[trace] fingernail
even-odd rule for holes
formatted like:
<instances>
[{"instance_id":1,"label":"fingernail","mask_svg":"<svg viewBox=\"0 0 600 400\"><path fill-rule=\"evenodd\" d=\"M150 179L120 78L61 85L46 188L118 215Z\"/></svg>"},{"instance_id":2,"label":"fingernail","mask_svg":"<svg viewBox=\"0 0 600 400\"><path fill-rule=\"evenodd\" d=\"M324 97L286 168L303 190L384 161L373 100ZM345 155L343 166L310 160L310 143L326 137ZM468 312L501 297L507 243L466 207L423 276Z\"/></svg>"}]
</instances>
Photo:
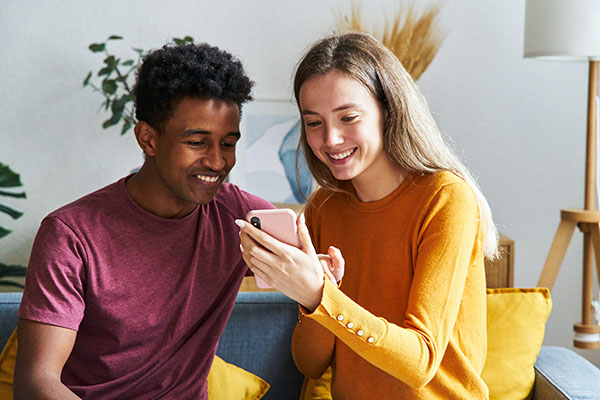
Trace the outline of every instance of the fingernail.
<instances>
[{"instance_id":1,"label":"fingernail","mask_svg":"<svg viewBox=\"0 0 600 400\"><path fill-rule=\"evenodd\" d=\"M244 252L243 246L240 244L240 248L241 252Z\"/></svg>"},{"instance_id":2,"label":"fingernail","mask_svg":"<svg viewBox=\"0 0 600 400\"><path fill-rule=\"evenodd\" d=\"M235 223L238 227L243 228L245 224L245 222L243 220L239 219L235 219Z\"/></svg>"}]
</instances>

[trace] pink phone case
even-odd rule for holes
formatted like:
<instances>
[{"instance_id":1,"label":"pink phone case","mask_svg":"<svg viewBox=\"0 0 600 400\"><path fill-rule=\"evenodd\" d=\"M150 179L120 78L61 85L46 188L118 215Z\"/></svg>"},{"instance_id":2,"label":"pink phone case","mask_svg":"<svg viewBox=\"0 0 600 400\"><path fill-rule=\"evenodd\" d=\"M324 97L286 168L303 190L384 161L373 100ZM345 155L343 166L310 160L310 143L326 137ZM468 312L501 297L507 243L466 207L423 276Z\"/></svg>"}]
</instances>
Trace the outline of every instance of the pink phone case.
<instances>
[{"instance_id":1,"label":"pink phone case","mask_svg":"<svg viewBox=\"0 0 600 400\"><path fill-rule=\"evenodd\" d=\"M257 228L256 220L252 220L257 217L260 224L260 229L265 232L284 243L297 247L299 246L296 224L296 213L290 209L268 209L264 210L252 210L246 215L246 220ZM256 285L260 288L270 288L271 286L259 278L255 276Z\"/></svg>"}]
</instances>

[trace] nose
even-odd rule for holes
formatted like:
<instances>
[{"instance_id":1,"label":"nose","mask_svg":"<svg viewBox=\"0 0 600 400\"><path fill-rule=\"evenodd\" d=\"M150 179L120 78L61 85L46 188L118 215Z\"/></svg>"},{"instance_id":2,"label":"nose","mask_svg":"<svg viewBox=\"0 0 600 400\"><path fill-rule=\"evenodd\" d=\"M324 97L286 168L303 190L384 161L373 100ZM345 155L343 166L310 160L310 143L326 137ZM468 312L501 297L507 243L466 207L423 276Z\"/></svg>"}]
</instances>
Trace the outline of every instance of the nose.
<instances>
[{"instance_id":1,"label":"nose","mask_svg":"<svg viewBox=\"0 0 600 400\"><path fill-rule=\"evenodd\" d=\"M212 146L205 154L202 160L202 165L214 171L219 171L224 169L226 163L221 150L219 146Z\"/></svg>"},{"instance_id":2,"label":"nose","mask_svg":"<svg viewBox=\"0 0 600 400\"><path fill-rule=\"evenodd\" d=\"M343 137L342 132L339 128L332 124L324 125L323 134L323 140L325 145L329 146L333 146L341 144L345 141Z\"/></svg>"}]
</instances>

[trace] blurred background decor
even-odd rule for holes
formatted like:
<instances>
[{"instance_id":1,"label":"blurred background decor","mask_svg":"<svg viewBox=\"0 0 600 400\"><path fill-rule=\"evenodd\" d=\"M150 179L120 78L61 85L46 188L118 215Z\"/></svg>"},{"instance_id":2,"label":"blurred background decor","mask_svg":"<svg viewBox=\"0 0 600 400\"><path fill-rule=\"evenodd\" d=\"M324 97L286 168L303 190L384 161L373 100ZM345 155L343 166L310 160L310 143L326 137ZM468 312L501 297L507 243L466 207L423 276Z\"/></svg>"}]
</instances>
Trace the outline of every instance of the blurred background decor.
<instances>
[{"instance_id":1,"label":"blurred background decor","mask_svg":"<svg viewBox=\"0 0 600 400\"><path fill-rule=\"evenodd\" d=\"M23 186L19 175L10 169L10 167L0 162L0 196L12 198L17 198L22 199L26 198L26 193L22 191L5 190ZM26 274L26 267L19 265L9 265L0 261L0 285L14 286L23 288L22 284L6 278L15 277L24 277ZM9 216L13 219L17 219L21 217L23 213L7 205L0 203L0 212ZM12 232L12 231L0 225L0 240Z\"/></svg>"},{"instance_id":2,"label":"blurred background decor","mask_svg":"<svg viewBox=\"0 0 600 400\"><path fill-rule=\"evenodd\" d=\"M438 26L438 19L440 12L440 5L432 4L425 7L423 11L418 11L415 6L416 2L408 3L404 2L405 7L401 7L392 15L391 19L386 19L381 29L367 27L363 20L363 14L360 4L352 3L349 15L337 15L339 31L358 31L371 34L378 39L395 54L409 74L417 81L430 64L443 43L445 35ZM372 25L379 27L382 23L378 22Z\"/></svg>"},{"instance_id":3,"label":"blurred background decor","mask_svg":"<svg viewBox=\"0 0 600 400\"><path fill-rule=\"evenodd\" d=\"M127 57L125 60L109 51L108 46L111 41L123 40L123 36L111 35L103 42L90 44L88 48L91 52L100 54L104 56L103 63L97 73L89 72L83 82L83 87L90 87L94 92L98 93L104 98L100 108L112 115L102 123L102 128L106 129L122 122L121 135L123 135L136 124L135 111L133 105L134 97L132 90L135 79L135 72L143 59L146 51L139 48L132 48L135 58ZM188 35L183 38L173 38L173 42L178 45L184 45L193 42L193 38Z\"/></svg>"}]
</instances>

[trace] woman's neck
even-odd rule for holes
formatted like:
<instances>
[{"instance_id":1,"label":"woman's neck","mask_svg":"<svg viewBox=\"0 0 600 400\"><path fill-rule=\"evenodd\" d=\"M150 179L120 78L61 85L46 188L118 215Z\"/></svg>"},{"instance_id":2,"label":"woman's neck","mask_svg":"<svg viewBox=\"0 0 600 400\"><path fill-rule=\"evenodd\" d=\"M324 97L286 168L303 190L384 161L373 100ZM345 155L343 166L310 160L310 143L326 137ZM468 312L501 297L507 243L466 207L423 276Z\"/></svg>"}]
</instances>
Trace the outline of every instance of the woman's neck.
<instances>
[{"instance_id":1,"label":"woman's neck","mask_svg":"<svg viewBox=\"0 0 600 400\"><path fill-rule=\"evenodd\" d=\"M373 202L382 199L399 187L406 178L408 174L390 161L382 168L380 168L374 173L368 174L364 173L351 180L358 199L363 202Z\"/></svg>"}]
</instances>

